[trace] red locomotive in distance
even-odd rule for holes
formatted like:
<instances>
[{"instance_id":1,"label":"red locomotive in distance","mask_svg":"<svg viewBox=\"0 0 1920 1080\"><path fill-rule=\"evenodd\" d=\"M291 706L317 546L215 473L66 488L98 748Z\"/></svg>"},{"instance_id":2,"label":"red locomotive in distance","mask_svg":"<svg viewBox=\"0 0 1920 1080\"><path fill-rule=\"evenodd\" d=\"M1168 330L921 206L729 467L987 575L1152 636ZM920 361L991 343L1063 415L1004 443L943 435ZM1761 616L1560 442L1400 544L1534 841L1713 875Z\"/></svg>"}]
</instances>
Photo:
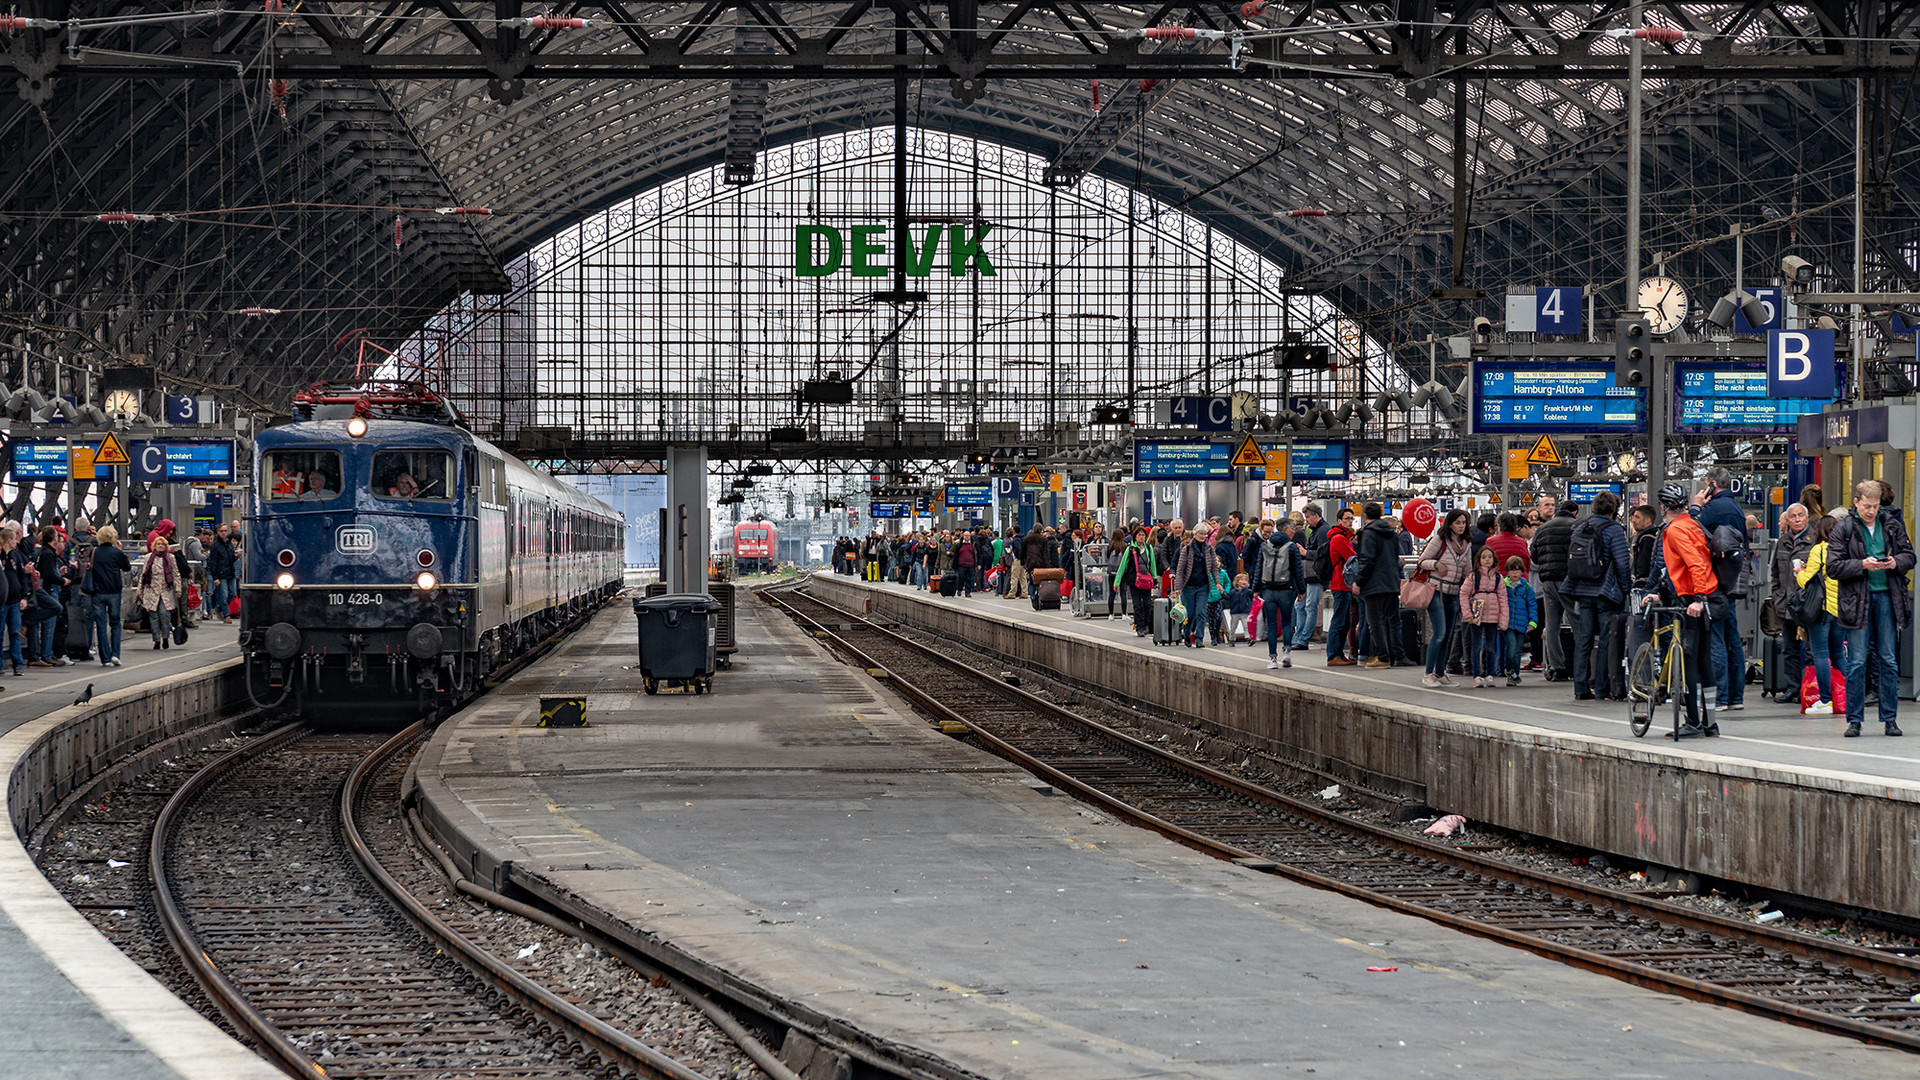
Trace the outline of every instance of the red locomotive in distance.
<instances>
[{"instance_id":1,"label":"red locomotive in distance","mask_svg":"<svg viewBox=\"0 0 1920 1080\"><path fill-rule=\"evenodd\" d=\"M773 522L764 520L751 520L735 525L733 535L734 573L742 576L752 574L772 572L778 563L778 534Z\"/></svg>"}]
</instances>

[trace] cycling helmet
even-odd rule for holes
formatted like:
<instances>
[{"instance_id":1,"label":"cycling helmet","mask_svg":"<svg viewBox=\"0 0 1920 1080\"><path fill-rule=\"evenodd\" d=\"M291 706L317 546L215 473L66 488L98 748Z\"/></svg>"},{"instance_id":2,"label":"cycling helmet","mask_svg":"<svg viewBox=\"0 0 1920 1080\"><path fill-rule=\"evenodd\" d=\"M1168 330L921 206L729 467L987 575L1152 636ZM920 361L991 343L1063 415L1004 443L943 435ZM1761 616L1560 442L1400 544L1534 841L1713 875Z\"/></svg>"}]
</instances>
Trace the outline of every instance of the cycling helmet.
<instances>
[{"instance_id":1,"label":"cycling helmet","mask_svg":"<svg viewBox=\"0 0 1920 1080\"><path fill-rule=\"evenodd\" d=\"M1671 482L1662 486L1659 492L1659 499L1661 506L1669 508L1685 508L1688 503L1688 492L1686 486L1679 482Z\"/></svg>"}]
</instances>

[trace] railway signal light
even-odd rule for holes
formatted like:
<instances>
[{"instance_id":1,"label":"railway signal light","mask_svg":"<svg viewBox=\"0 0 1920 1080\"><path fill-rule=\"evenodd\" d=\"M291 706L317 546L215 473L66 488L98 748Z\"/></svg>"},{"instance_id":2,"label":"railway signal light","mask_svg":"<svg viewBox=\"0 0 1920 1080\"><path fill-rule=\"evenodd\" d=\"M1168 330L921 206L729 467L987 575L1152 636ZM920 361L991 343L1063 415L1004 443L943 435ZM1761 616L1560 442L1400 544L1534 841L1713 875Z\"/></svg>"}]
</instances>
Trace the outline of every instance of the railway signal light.
<instances>
[{"instance_id":1,"label":"railway signal light","mask_svg":"<svg viewBox=\"0 0 1920 1080\"><path fill-rule=\"evenodd\" d=\"M1646 387L1651 380L1652 370L1651 342L1648 322L1639 316L1616 319L1615 341L1616 347L1615 383L1623 387Z\"/></svg>"}]
</instances>

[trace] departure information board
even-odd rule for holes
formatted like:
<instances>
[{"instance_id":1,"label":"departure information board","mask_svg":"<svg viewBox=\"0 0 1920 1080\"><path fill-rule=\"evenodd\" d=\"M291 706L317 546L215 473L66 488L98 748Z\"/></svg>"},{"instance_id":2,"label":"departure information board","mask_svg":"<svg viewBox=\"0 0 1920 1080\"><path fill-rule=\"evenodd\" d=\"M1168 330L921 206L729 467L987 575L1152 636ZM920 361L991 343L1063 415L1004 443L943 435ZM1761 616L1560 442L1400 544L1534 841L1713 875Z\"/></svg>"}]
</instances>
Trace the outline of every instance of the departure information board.
<instances>
[{"instance_id":1,"label":"departure information board","mask_svg":"<svg viewBox=\"0 0 1920 1080\"><path fill-rule=\"evenodd\" d=\"M1578 362L1510 361L1486 361L1473 364L1471 415L1474 431L1481 433L1528 434L1634 433L1646 431L1645 392L1639 389L1616 387L1610 359Z\"/></svg>"},{"instance_id":2,"label":"departure information board","mask_svg":"<svg viewBox=\"0 0 1920 1080\"><path fill-rule=\"evenodd\" d=\"M1153 441L1141 440L1134 443L1133 479L1138 480L1232 480L1235 473L1231 464L1233 446L1229 444L1194 440L1169 440Z\"/></svg>"},{"instance_id":3,"label":"departure information board","mask_svg":"<svg viewBox=\"0 0 1920 1080\"><path fill-rule=\"evenodd\" d=\"M1349 475L1348 443L1344 441L1305 441L1297 440L1292 443L1291 474L1296 481L1314 479L1347 479ZM1254 478L1279 481L1280 477L1266 474L1266 470L1254 470ZM1282 440L1269 443L1268 450L1284 450L1286 445Z\"/></svg>"},{"instance_id":4,"label":"departure information board","mask_svg":"<svg viewBox=\"0 0 1920 1080\"><path fill-rule=\"evenodd\" d=\"M1771 398L1767 393L1767 374L1764 363L1740 362L1679 362L1674 365L1673 404L1673 431L1683 434L1706 434L1728 432L1787 434L1795 432L1799 416L1820 413L1826 399ZM1844 398L1844 364L1839 364L1835 383Z\"/></svg>"},{"instance_id":5,"label":"departure information board","mask_svg":"<svg viewBox=\"0 0 1920 1080\"><path fill-rule=\"evenodd\" d=\"M69 472L69 458L66 440L15 439L11 443L11 471L15 480L67 479Z\"/></svg>"},{"instance_id":6,"label":"departure information board","mask_svg":"<svg viewBox=\"0 0 1920 1080\"><path fill-rule=\"evenodd\" d=\"M885 519L904 518L912 516L912 504L908 502L872 502L869 508L869 517L876 519Z\"/></svg>"},{"instance_id":7,"label":"departure information board","mask_svg":"<svg viewBox=\"0 0 1920 1080\"><path fill-rule=\"evenodd\" d=\"M991 506L993 501L993 485L991 480L970 480L968 481L950 481L946 484L945 495L945 503L947 507L982 507Z\"/></svg>"}]
</instances>

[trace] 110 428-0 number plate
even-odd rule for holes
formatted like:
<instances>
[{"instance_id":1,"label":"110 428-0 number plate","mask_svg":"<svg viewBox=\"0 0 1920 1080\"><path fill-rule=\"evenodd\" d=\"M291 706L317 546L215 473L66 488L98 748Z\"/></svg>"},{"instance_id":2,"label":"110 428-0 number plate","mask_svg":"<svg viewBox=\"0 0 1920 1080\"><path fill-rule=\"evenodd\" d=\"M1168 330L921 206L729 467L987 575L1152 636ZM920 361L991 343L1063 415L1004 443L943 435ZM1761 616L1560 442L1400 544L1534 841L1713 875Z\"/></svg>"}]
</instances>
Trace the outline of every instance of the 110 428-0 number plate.
<instances>
[{"instance_id":1,"label":"110 428-0 number plate","mask_svg":"<svg viewBox=\"0 0 1920 1080\"><path fill-rule=\"evenodd\" d=\"M330 605L358 606L369 605L381 605L385 603L385 598L382 594L375 592L329 592L326 599Z\"/></svg>"}]
</instances>

